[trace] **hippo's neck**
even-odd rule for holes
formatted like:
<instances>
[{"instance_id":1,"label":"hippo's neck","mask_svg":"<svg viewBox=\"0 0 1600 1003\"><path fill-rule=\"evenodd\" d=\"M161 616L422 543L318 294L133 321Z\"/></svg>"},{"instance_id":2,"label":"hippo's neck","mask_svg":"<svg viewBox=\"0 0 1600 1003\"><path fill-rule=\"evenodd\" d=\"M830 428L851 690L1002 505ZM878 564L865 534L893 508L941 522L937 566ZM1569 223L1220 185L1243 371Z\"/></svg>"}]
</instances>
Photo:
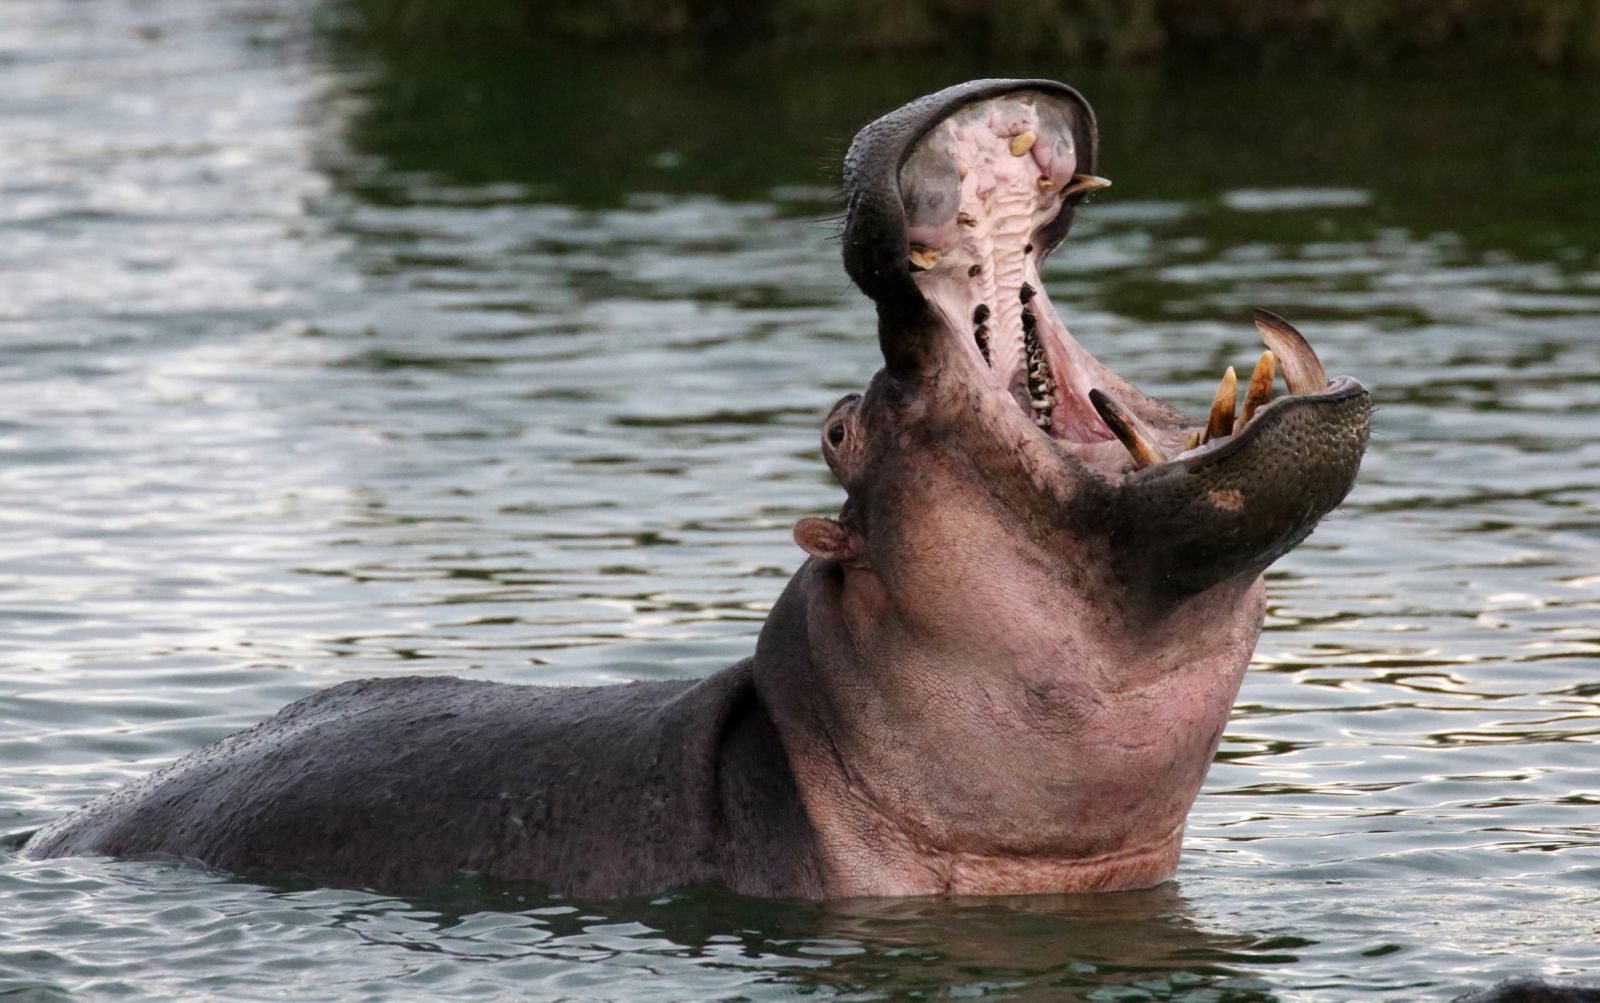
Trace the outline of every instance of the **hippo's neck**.
<instances>
[{"instance_id":1,"label":"hippo's neck","mask_svg":"<svg viewBox=\"0 0 1600 1003\"><path fill-rule=\"evenodd\" d=\"M1070 617L1041 626L1029 643L959 651L920 641L891 615L861 616L837 566L813 562L797 574L763 630L753 669L756 688L783 741L800 796L817 836L823 883L828 896L953 893L996 894L1126 889L1151 886L1175 873L1184 821L1209 767L1259 631L1264 596L1259 582L1216 598L1216 609L1197 606L1139 636L1076 638Z\"/></svg>"}]
</instances>

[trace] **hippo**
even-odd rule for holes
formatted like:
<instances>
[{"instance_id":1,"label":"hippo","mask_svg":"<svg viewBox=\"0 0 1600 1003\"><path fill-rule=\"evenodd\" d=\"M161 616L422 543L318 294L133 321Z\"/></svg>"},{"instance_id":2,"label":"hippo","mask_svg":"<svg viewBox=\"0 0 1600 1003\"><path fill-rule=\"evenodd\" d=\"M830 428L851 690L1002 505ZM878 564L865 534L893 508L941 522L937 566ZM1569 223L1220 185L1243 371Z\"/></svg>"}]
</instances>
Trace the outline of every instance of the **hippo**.
<instances>
[{"instance_id":1,"label":"hippo","mask_svg":"<svg viewBox=\"0 0 1600 1003\"><path fill-rule=\"evenodd\" d=\"M267 720L95 801L37 832L23 852L37 858L83 855L184 860L260 879L395 891L469 872L593 898L647 894L703 883L751 895L805 898L1096 891L1150 887L1174 877L1187 815L1211 763L1263 624L1265 568L1300 543L1353 486L1369 434L1370 394L1355 378L1329 378L1304 336L1274 314L1254 315L1267 348L1244 388L1231 368L1199 420L1143 393L1096 359L1068 333L1039 276L1087 197L1110 184L1097 174L1097 121L1078 91L1049 80L980 80L937 91L873 121L854 138L844 163L843 265L875 307L883 365L863 390L835 403L821 424L820 452L847 494L835 518L800 518L793 536L807 556L772 608L750 657L704 679L565 689L424 676L353 681L303 698Z\"/></svg>"},{"instance_id":2,"label":"hippo","mask_svg":"<svg viewBox=\"0 0 1600 1003\"><path fill-rule=\"evenodd\" d=\"M1535 976L1520 976L1506 979L1483 991L1457 996L1451 1003L1600 1003L1600 986L1568 985L1551 983Z\"/></svg>"}]
</instances>

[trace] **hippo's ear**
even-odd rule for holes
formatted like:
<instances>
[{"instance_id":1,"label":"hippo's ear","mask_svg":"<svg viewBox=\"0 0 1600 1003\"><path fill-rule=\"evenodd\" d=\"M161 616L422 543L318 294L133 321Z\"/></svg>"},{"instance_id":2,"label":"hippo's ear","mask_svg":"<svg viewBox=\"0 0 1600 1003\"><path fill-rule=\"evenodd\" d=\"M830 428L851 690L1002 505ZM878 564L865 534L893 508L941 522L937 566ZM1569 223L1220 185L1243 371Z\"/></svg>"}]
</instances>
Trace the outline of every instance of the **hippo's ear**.
<instances>
[{"instance_id":1,"label":"hippo's ear","mask_svg":"<svg viewBox=\"0 0 1600 1003\"><path fill-rule=\"evenodd\" d=\"M794 539L799 546L815 559L847 563L857 556L858 548L850 533L836 520L823 518L810 517L799 520L794 529Z\"/></svg>"}]
</instances>

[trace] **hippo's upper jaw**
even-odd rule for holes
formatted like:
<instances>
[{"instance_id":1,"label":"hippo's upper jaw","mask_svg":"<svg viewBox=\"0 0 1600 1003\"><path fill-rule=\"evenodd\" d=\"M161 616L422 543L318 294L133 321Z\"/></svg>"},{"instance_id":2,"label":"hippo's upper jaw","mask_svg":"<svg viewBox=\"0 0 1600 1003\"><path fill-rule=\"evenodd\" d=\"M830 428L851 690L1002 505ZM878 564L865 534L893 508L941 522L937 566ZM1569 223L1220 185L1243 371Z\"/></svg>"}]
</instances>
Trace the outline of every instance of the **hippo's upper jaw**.
<instances>
[{"instance_id":1,"label":"hippo's upper jaw","mask_svg":"<svg viewBox=\"0 0 1600 1003\"><path fill-rule=\"evenodd\" d=\"M1329 380L1308 342L1284 320L1259 310L1254 320L1268 348L1248 381L1241 412L1234 370L1227 370L1207 420L1195 420L1140 392L1089 354L1068 332L1039 278L1043 261L1066 236L1081 200L1111 183L1095 175L1098 136L1093 114L1077 91L1053 81L971 82L930 95L872 123L857 136L845 160L849 211L844 237L846 271L879 306L881 344L890 376L914 385L928 419L964 423L972 452L1001 452L1026 473L1060 528L1073 537L1107 540L1107 558L1121 583L1157 600L1183 598L1229 578L1252 576L1300 542L1353 485L1368 433L1369 397L1363 385L1348 376ZM1283 372L1290 395L1271 400L1275 369ZM992 476L1004 477L1005 459L978 457Z\"/></svg>"}]
</instances>

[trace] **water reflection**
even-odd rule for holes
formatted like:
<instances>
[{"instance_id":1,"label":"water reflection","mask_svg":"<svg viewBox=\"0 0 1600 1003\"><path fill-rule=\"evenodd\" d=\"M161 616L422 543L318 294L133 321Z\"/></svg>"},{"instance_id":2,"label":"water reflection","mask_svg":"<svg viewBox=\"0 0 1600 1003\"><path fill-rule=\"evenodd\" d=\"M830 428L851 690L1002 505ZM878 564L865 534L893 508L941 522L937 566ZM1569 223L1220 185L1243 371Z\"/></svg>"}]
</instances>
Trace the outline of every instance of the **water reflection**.
<instances>
[{"instance_id":1,"label":"water reflection","mask_svg":"<svg viewBox=\"0 0 1600 1003\"><path fill-rule=\"evenodd\" d=\"M865 900L831 903L784 903L782 908L713 890L694 890L652 900L593 902L545 899L527 887L463 879L401 900L316 890L279 896L296 907L316 907L369 945L389 945L477 960L552 959L601 968L631 958L670 970L683 967L835 999L987 996L1016 1000L1273 1000L1278 998L1251 967L1294 963L1296 950L1311 943L1295 937L1213 933L1195 923L1175 885L1112 896L1049 896L959 900Z\"/></svg>"}]
</instances>

